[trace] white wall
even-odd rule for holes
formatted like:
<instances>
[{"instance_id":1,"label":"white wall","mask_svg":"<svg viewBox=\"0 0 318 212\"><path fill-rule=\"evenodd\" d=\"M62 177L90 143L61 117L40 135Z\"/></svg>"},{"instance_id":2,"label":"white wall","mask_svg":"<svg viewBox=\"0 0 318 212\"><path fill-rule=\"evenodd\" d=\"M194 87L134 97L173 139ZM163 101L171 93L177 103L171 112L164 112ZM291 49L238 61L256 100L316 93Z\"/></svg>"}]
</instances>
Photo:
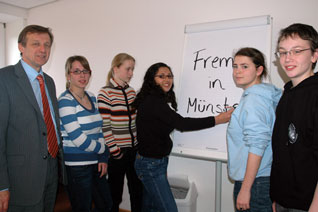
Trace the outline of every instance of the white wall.
<instances>
[{"instance_id":1,"label":"white wall","mask_svg":"<svg viewBox=\"0 0 318 212\"><path fill-rule=\"evenodd\" d=\"M6 38L6 44L5 48L6 50L6 54L5 61L6 65L16 64L19 61L20 57L20 53L18 49L18 45L17 40L18 40L18 36L21 31L25 26L26 24L26 20L22 18L18 18L6 24L6 30L5 28Z\"/></svg>"},{"instance_id":2,"label":"white wall","mask_svg":"<svg viewBox=\"0 0 318 212\"><path fill-rule=\"evenodd\" d=\"M28 24L37 24L52 27L55 39L50 61L43 69L54 78L57 86L58 95L65 89L64 66L67 57L76 54L87 56L93 70L93 76L88 90L96 93L104 84L113 56L120 52L127 52L134 56L137 61L134 77L131 84L136 90L140 88L145 71L152 64L159 61L163 61L171 66L176 77L175 84L178 89L181 68L184 38L184 25L190 24L264 15L271 15L273 19L273 31L272 52L274 52L278 33L280 29L294 22L300 22L312 25L318 30L317 0L304 0L300 1L292 0L268 0L264 1L254 0L227 0L223 1L215 0L163 0L159 1L151 0L118 0L114 1L106 0L61 0L54 3L29 10ZM175 157L170 158L169 174L182 173L186 174L197 184L199 195L197 205L197 212L204 212L214 211L214 195L215 163L211 162ZM233 211L232 194L233 184L227 179L226 164L223 164L222 203L222 211ZM281 70L278 71L274 61L271 66L271 72L272 82L280 88L284 83L281 77ZM127 191L124 197L123 208L129 209ZM275 58L273 53L271 58Z\"/></svg>"},{"instance_id":3,"label":"white wall","mask_svg":"<svg viewBox=\"0 0 318 212\"><path fill-rule=\"evenodd\" d=\"M6 38L5 33L5 24L0 22L0 48L1 46L0 51L0 68L5 66L5 52L6 54L5 49L6 43L5 36Z\"/></svg>"}]
</instances>

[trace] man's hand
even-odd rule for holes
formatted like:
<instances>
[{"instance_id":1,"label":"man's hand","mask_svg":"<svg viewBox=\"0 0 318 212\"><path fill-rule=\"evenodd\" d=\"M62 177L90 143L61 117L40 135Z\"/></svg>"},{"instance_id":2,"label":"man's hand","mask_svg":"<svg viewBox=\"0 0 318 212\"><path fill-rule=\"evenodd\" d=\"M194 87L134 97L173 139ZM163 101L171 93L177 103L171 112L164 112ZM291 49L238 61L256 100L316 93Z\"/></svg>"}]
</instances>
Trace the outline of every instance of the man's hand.
<instances>
[{"instance_id":1,"label":"man's hand","mask_svg":"<svg viewBox=\"0 0 318 212\"><path fill-rule=\"evenodd\" d=\"M10 198L10 194L9 190L4 190L6 191L0 191L0 212L7 212L8 208L9 198Z\"/></svg>"}]
</instances>

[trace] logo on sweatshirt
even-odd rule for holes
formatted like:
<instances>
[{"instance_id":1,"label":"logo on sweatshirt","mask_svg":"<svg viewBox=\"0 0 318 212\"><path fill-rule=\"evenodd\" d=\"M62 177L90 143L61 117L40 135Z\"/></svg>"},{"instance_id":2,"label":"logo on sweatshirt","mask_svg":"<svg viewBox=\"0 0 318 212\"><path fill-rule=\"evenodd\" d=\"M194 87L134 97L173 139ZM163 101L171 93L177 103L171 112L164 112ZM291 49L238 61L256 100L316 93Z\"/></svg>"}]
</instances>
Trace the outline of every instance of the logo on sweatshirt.
<instances>
[{"instance_id":1,"label":"logo on sweatshirt","mask_svg":"<svg viewBox=\"0 0 318 212\"><path fill-rule=\"evenodd\" d=\"M289 141L292 145L293 144L297 141L298 135L296 131L296 128L293 123L290 123L288 129L288 133Z\"/></svg>"}]
</instances>

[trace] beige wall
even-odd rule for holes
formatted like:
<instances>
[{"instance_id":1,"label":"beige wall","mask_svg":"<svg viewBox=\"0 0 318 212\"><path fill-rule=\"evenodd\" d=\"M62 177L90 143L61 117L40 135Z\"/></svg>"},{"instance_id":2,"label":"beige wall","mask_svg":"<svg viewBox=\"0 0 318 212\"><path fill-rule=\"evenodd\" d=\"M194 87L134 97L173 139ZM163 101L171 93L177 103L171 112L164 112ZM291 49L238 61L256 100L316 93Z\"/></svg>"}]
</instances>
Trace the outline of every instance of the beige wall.
<instances>
[{"instance_id":1,"label":"beige wall","mask_svg":"<svg viewBox=\"0 0 318 212\"><path fill-rule=\"evenodd\" d=\"M275 58L273 53L275 49L277 34L281 28L295 22L301 22L313 25L318 30L317 0L268 0L264 1L254 0L163 0L159 1L149 0L61 0L55 3L31 9L28 17L27 24L39 24L51 27L55 36L55 41L50 61L43 69L54 78L57 86L58 95L65 89L64 66L67 57L76 54L87 56L93 70L93 76L88 90L97 93L100 87L104 85L106 76L113 56L120 52L127 52L134 56L137 61L134 77L131 84L136 90L140 88L145 71L152 64L159 61L165 62L171 66L176 77L175 82L177 89L182 65L184 38L184 25L191 24L264 15L269 15L273 16L272 47L272 58ZM215 162L210 162L190 159L171 157L169 169L170 174L180 173L187 174L191 180L195 181L198 188L199 195L197 203L197 212L204 212L214 211L214 196ZM222 211L233 211L232 196L233 185L227 178L226 164L223 164L222 203ZM274 62L271 62L271 72L272 82L280 88L284 83ZM129 208L127 191L124 196L123 208Z\"/></svg>"},{"instance_id":2,"label":"beige wall","mask_svg":"<svg viewBox=\"0 0 318 212\"><path fill-rule=\"evenodd\" d=\"M6 53L5 48L6 44L5 39L6 35L5 37L5 24L3 24L0 20L0 47L1 45L0 52L0 67L1 67L5 66L6 62L5 64L5 55Z\"/></svg>"},{"instance_id":3,"label":"beige wall","mask_svg":"<svg viewBox=\"0 0 318 212\"><path fill-rule=\"evenodd\" d=\"M17 40L18 40L18 36L20 32L26 24L26 20L22 18L19 18L6 24L6 44L5 48L6 50L6 54L5 61L7 65L15 64L20 58L20 53L18 49L18 45Z\"/></svg>"}]
</instances>

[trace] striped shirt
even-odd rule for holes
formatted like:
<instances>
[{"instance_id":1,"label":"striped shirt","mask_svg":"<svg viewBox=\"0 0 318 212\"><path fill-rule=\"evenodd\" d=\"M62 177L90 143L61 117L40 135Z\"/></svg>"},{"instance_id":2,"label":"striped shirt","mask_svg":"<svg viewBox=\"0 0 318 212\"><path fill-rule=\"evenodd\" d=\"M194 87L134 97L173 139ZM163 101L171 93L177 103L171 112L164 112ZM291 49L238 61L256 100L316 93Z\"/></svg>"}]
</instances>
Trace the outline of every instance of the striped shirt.
<instances>
[{"instance_id":1,"label":"striped shirt","mask_svg":"<svg viewBox=\"0 0 318 212\"><path fill-rule=\"evenodd\" d=\"M68 90L64 91L58 99L60 117L61 119L61 131L63 139L63 144L65 164L70 166L95 164L99 162L108 162L109 151L105 144L102 132L102 119L98 111L97 106L96 98L91 92L85 92L91 102L92 107L91 111L87 109L80 104Z\"/></svg>"},{"instance_id":2,"label":"striped shirt","mask_svg":"<svg viewBox=\"0 0 318 212\"><path fill-rule=\"evenodd\" d=\"M103 119L103 128L102 128L104 137L111 154L114 157L119 157L124 148L129 148L137 146L136 133L136 122L135 124L136 115L135 111L131 110L131 105L135 98L136 94L133 88L129 86L122 87L118 84L111 78L110 83L111 84L104 87L99 91L98 98L98 103L99 111Z\"/></svg>"}]
</instances>

